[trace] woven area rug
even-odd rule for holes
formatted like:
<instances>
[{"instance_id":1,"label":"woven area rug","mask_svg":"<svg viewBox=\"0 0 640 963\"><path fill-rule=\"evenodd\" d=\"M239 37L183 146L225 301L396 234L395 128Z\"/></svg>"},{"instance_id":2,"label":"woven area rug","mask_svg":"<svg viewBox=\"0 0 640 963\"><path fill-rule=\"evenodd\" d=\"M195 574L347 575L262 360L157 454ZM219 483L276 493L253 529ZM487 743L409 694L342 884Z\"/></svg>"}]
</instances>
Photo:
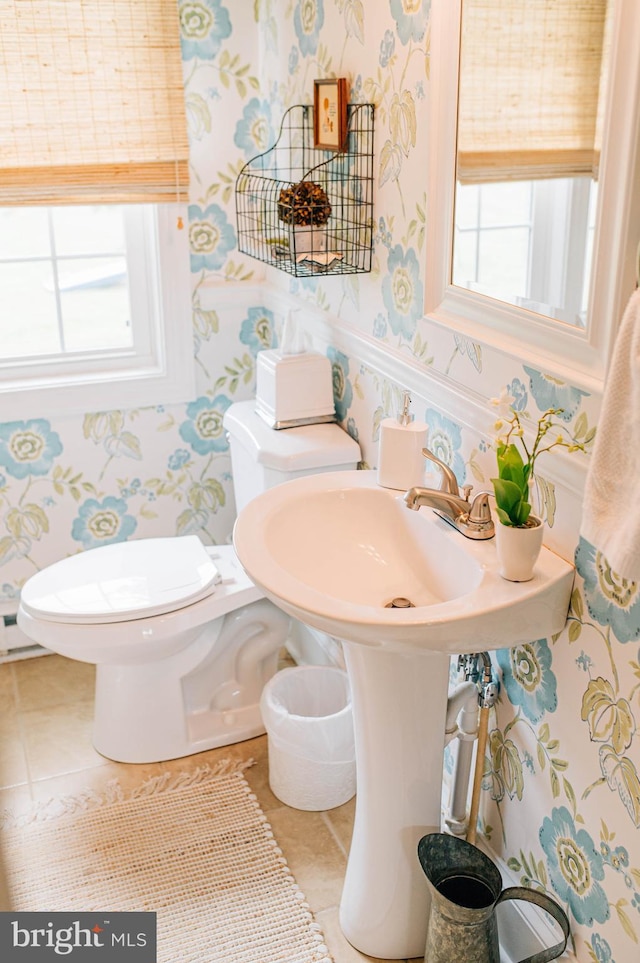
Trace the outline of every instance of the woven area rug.
<instances>
[{"instance_id":1,"label":"woven area rug","mask_svg":"<svg viewBox=\"0 0 640 963\"><path fill-rule=\"evenodd\" d=\"M204 767L188 773L164 774L127 793L114 781L101 796L90 792L49 801L24 817L5 816L2 843L14 909L26 911L157 911L158 963L322 963L332 963L321 932L287 865L268 823L242 773L247 764L224 762L215 769Z\"/></svg>"}]
</instances>

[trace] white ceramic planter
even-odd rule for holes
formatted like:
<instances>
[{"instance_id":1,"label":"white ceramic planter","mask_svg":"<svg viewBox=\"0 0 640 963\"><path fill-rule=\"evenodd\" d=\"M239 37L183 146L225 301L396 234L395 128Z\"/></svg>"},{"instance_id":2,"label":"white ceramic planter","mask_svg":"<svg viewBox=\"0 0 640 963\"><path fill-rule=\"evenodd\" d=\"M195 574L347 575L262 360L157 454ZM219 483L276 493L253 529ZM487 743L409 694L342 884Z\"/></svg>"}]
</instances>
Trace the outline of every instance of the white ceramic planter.
<instances>
[{"instance_id":1,"label":"white ceramic planter","mask_svg":"<svg viewBox=\"0 0 640 963\"><path fill-rule=\"evenodd\" d=\"M520 528L496 524L496 546L499 564L499 572L502 577L511 581L528 581L532 579L534 568L542 547L544 528L541 518L530 514L530 522L536 523L526 527Z\"/></svg>"}]
</instances>

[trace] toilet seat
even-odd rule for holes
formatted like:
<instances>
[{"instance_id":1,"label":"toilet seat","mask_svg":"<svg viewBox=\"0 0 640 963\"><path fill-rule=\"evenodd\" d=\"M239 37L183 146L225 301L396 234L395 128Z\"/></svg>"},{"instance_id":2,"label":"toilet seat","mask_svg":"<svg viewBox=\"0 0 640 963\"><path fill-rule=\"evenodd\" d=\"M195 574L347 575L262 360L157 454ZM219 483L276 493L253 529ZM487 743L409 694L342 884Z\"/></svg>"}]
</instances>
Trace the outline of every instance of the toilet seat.
<instances>
[{"instance_id":1,"label":"toilet seat","mask_svg":"<svg viewBox=\"0 0 640 963\"><path fill-rule=\"evenodd\" d=\"M172 612L211 596L221 579L221 574L208 551L196 535L140 539L103 546L60 560L30 578L25 585L21 597L21 607L33 618L62 623L107 624L147 618Z\"/></svg>"},{"instance_id":2,"label":"toilet seat","mask_svg":"<svg viewBox=\"0 0 640 963\"><path fill-rule=\"evenodd\" d=\"M22 600L18 612L18 623L27 636L41 645L67 657L96 664L135 664L163 659L185 643L177 641L198 629L265 597L262 591L253 583L240 564L231 545L205 547L206 552L221 575L221 579L206 596L190 603L177 603L163 614L137 616L131 612L120 617L99 619L89 616L75 619L48 617L39 611L32 598L30 611Z\"/></svg>"}]
</instances>

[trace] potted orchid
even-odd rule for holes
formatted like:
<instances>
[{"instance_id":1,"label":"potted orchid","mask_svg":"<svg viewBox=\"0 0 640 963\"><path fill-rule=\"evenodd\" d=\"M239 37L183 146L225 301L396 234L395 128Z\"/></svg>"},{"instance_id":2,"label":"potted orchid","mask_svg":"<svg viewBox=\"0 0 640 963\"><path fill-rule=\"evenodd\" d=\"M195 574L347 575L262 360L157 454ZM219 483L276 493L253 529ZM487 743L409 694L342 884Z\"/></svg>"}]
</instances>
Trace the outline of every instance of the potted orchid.
<instances>
[{"instance_id":1,"label":"potted orchid","mask_svg":"<svg viewBox=\"0 0 640 963\"><path fill-rule=\"evenodd\" d=\"M503 397L492 402L505 410L494 426L498 434L495 445L498 474L492 480L499 523L496 527L497 548L503 577L516 581L526 581L532 577L534 566L542 545L543 531L542 519L532 513L531 493L537 459L544 453L561 446L569 451L584 450L585 446L571 437L557 418L563 414L563 408L549 408L539 418L533 442L526 441L519 411Z\"/></svg>"}]
</instances>

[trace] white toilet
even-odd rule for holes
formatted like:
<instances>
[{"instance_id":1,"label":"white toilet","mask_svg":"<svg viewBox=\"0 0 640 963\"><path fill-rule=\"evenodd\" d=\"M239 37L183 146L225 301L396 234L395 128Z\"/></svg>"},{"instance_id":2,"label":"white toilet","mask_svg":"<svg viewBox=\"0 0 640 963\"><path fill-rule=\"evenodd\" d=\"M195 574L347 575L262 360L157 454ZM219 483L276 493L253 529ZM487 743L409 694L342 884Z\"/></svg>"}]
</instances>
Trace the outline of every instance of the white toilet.
<instances>
[{"instance_id":1,"label":"white toilet","mask_svg":"<svg viewBox=\"0 0 640 963\"><path fill-rule=\"evenodd\" d=\"M265 598L244 572L231 546L204 546L196 535L135 540L107 545L60 560L27 580L22 592L17 624L28 637L58 654L97 665L93 743L100 754L119 762L144 763L167 760L248 739L265 731L258 705L263 687L276 671L279 651L287 639L290 619ZM335 424L316 424L276 431L269 428L255 412L254 401L232 404L223 421L229 436L237 511L262 490L300 475L355 468L361 455L357 443Z\"/></svg>"}]
</instances>

